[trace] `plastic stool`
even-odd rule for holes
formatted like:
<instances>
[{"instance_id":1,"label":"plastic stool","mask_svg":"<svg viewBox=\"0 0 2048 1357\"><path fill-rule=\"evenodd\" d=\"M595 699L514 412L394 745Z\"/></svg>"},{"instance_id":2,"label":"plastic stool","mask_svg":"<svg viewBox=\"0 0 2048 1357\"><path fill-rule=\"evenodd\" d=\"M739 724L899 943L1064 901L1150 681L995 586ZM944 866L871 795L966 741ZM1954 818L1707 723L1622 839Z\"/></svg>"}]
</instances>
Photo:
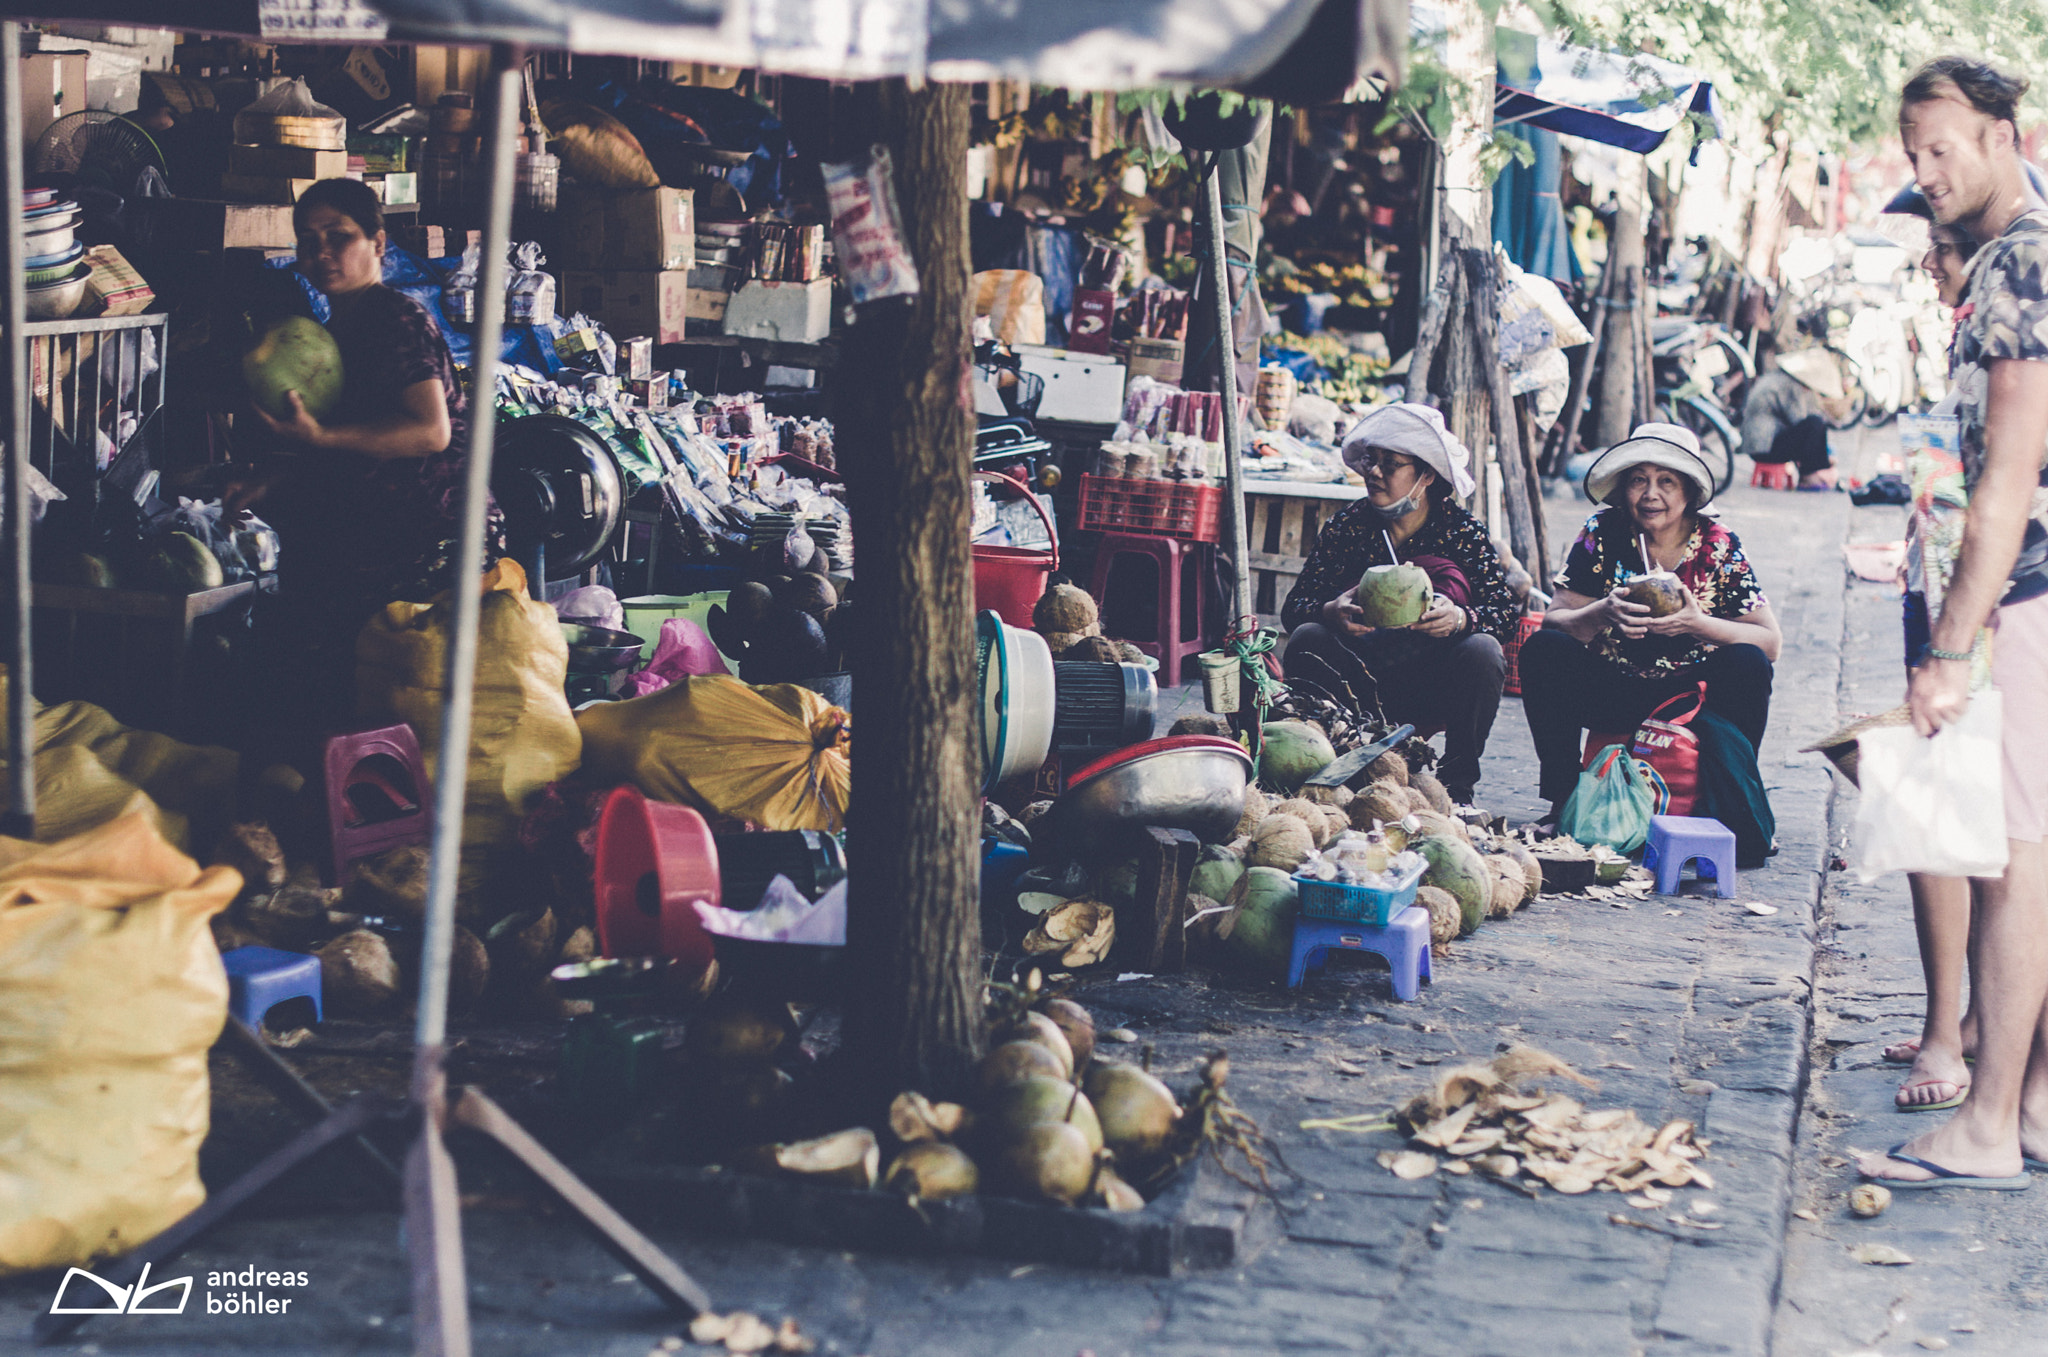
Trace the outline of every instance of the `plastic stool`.
<instances>
[{"instance_id":1,"label":"plastic stool","mask_svg":"<svg viewBox=\"0 0 2048 1357\"><path fill-rule=\"evenodd\" d=\"M1711 818L1652 815L1644 852L1643 866L1655 872L1655 891L1660 894L1676 894L1683 866L1696 859L1699 880L1714 880L1718 897L1729 898L1736 894L1736 841L1733 831Z\"/></svg>"},{"instance_id":2,"label":"plastic stool","mask_svg":"<svg viewBox=\"0 0 2048 1357\"><path fill-rule=\"evenodd\" d=\"M432 835L432 787L414 730L402 724L332 736L325 743L322 754L329 847L328 884L341 885L352 862L402 844L426 842Z\"/></svg>"},{"instance_id":3,"label":"plastic stool","mask_svg":"<svg viewBox=\"0 0 2048 1357\"><path fill-rule=\"evenodd\" d=\"M1788 462L1765 462L1759 461L1754 464L1750 485L1782 490L1793 490L1797 488L1797 478L1795 464Z\"/></svg>"},{"instance_id":4,"label":"plastic stool","mask_svg":"<svg viewBox=\"0 0 2048 1357\"><path fill-rule=\"evenodd\" d=\"M296 998L310 998L316 1023L322 1020L321 963L317 956L254 945L229 950L220 957L230 982L229 1013L252 1029L260 1029L265 1016L277 1004Z\"/></svg>"},{"instance_id":5,"label":"plastic stool","mask_svg":"<svg viewBox=\"0 0 2048 1357\"><path fill-rule=\"evenodd\" d=\"M1118 556L1144 556L1155 562L1158 585L1152 640L1132 638L1132 642L1141 652L1160 661L1158 680L1162 686L1177 686L1182 680L1184 664L1206 648L1202 635L1200 574L1188 574L1192 567L1197 573L1210 544L1154 535L1106 533L1098 548L1090 591L1100 608L1106 612L1106 592L1113 566ZM1192 610L1183 609L1183 598L1192 583L1195 598Z\"/></svg>"},{"instance_id":6,"label":"plastic stool","mask_svg":"<svg viewBox=\"0 0 2048 1357\"><path fill-rule=\"evenodd\" d=\"M1288 988L1299 988L1308 969L1322 969L1329 948L1372 952L1388 960L1396 999L1413 1002L1422 982L1431 980L1430 945L1430 919L1427 910L1411 904L1381 928L1356 923L1302 918L1296 919Z\"/></svg>"}]
</instances>

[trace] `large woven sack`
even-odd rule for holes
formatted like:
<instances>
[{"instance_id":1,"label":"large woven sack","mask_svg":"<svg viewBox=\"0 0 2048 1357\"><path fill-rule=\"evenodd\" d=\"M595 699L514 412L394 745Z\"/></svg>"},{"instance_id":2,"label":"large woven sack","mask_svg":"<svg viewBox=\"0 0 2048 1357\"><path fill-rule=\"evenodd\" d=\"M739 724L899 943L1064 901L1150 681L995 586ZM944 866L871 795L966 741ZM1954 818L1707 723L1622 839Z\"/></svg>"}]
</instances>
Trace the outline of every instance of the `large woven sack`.
<instances>
[{"instance_id":1,"label":"large woven sack","mask_svg":"<svg viewBox=\"0 0 2048 1357\"><path fill-rule=\"evenodd\" d=\"M210 1125L207 1053L224 1026L228 986L208 921L236 897L243 880L231 867L201 868L158 833L144 798L136 796L130 809L88 832L47 846L0 838L0 1273L89 1263L131 1251L204 1202L197 1155Z\"/></svg>"}]
</instances>

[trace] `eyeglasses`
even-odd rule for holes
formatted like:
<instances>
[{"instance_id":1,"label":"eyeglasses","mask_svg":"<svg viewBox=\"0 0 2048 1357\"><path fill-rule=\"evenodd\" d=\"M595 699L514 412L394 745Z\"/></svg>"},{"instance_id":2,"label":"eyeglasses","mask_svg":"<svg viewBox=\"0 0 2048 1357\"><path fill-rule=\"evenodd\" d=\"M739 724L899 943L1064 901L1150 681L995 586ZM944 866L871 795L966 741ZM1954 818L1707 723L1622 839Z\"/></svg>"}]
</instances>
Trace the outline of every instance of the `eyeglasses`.
<instances>
[{"instance_id":1,"label":"eyeglasses","mask_svg":"<svg viewBox=\"0 0 2048 1357\"><path fill-rule=\"evenodd\" d=\"M1398 471L1412 469L1418 465L1414 458L1386 450L1365 449L1355 456L1361 472L1378 471L1389 478Z\"/></svg>"}]
</instances>

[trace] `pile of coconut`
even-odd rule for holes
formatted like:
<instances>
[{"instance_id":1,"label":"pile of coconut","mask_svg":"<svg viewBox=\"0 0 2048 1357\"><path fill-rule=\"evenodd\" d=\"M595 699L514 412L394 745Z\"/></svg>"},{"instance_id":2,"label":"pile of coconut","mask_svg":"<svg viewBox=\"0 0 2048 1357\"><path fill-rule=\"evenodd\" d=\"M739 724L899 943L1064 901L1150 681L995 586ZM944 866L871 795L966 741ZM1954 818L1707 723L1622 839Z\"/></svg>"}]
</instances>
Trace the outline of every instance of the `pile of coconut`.
<instances>
[{"instance_id":1,"label":"pile of coconut","mask_svg":"<svg viewBox=\"0 0 2048 1357\"><path fill-rule=\"evenodd\" d=\"M1205 847L1191 880L1188 916L1191 942L1268 973L1284 972L1291 952L1293 923L1298 912L1298 876L1344 835L1378 834L1390 852L1415 851L1428 862L1415 902L1430 912L1433 942L1441 944L1471 933L1489 918L1503 918L1535 899L1543 887L1542 870L1527 845L1511 837L1493 835L1456 817L1441 781L1394 750L1368 765L1364 789L1304 785L1336 757L1320 730L1309 722L1275 722L1265 725L1260 783L1293 788L1292 794L1248 787L1243 815L1230 842Z\"/></svg>"},{"instance_id":2,"label":"pile of coconut","mask_svg":"<svg viewBox=\"0 0 2048 1357\"><path fill-rule=\"evenodd\" d=\"M945 1200L983 1192L1053 1204L1136 1212L1147 1204L1140 1186L1159 1187L1202 1145L1206 1118L1188 1111L1164 1082L1137 1065L1097 1057L1095 1020L1083 1006L1064 997L1041 997L1022 991L993 1032L994 1045L976 1066L973 1091L966 1103L938 1102L911 1090L893 1100L884 1134L862 1125L811 1140L754 1145L730 1157L732 1168L902 1194L916 1202ZM1214 1094L1191 1093L1190 1106L1206 1106Z\"/></svg>"},{"instance_id":3,"label":"pile of coconut","mask_svg":"<svg viewBox=\"0 0 2048 1357\"><path fill-rule=\"evenodd\" d=\"M1147 658L1132 642L1112 640L1102 633L1097 605L1091 594L1070 583L1056 583L1040 597L1033 609L1033 629L1043 637L1055 660L1144 664Z\"/></svg>"}]
</instances>

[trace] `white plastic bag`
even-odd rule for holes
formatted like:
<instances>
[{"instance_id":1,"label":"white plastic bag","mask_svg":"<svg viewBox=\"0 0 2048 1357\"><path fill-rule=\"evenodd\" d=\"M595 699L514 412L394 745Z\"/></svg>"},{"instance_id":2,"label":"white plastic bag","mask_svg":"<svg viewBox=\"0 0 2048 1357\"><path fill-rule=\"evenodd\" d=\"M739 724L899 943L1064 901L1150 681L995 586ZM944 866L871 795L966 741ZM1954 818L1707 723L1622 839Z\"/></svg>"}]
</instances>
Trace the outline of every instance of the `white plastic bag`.
<instances>
[{"instance_id":1,"label":"white plastic bag","mask_svg":"<svg viewBox=\"0 0 2048 1357\"><path fill-rule=\"evenodd\" d=\"M1993 688L1974 693L1964 715L1928 740L1909 725L1873 728L1860 733L1858 779L1861 791L1854 824L1858 876L1867 885L1886 872L1900 870L1947 876L1996 877L2004 872L2008 858L2002 783L2001 694Z\"/></svg>"}]
</instances>

